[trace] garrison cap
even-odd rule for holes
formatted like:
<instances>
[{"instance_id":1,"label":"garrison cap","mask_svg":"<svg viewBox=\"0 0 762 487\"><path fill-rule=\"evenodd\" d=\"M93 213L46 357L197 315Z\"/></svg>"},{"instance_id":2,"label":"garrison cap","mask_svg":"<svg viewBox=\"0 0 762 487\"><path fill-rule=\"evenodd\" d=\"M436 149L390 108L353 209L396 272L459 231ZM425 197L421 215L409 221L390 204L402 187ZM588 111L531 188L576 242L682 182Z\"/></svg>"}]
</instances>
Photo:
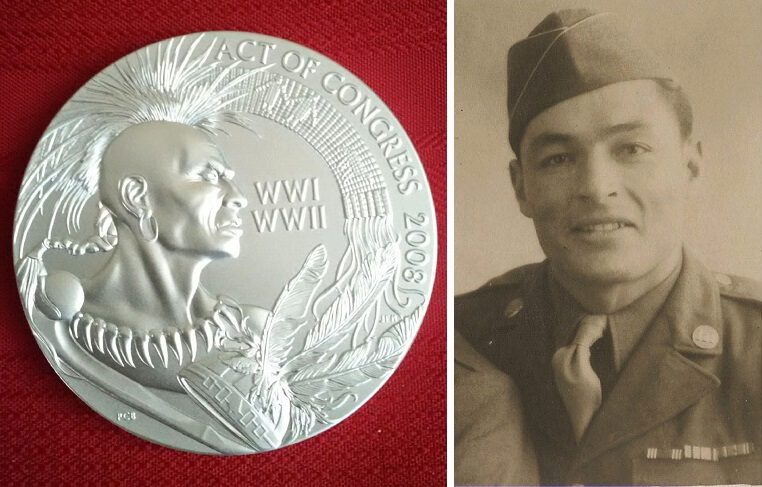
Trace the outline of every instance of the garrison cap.
<instances>
[{"instance_id":1,"label":"garrison cap","mask_svg":"<svg viewBox=\"0 0 762 487\"><path fill-rule=\"evenodd\" d=\"M597 13L584 9L558 11L547 16L528 36L511 47L508 57L508 82L509 140L514 152L518 157L520 143L526 129L532 119L546 109L569 98L618 82L639 79L658 78L671 79L664 68L660 66L652 53L637 43L621 17L612 13Z\"/></svg>"}]
</instances>

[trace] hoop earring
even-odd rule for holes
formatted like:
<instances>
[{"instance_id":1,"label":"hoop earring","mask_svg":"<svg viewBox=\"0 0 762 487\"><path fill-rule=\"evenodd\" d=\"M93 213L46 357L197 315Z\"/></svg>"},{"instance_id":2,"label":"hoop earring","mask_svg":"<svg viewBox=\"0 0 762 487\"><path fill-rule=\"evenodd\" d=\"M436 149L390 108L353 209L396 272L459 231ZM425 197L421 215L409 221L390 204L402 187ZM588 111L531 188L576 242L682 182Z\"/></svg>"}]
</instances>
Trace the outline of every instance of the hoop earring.
<instances>
[{"instance_id":1,"label":"hoop earring","mask_svg":"<svg viewBox=\"0 0 762 487\"><path fill-rule=\"evenodd\" d=\"M153 242L157 240L158 234L158 228L157 223L154 217L149 213L145 213L139 217L139 229L140 233L144 240L148 242Z\"/></svg>"}]
</instances>

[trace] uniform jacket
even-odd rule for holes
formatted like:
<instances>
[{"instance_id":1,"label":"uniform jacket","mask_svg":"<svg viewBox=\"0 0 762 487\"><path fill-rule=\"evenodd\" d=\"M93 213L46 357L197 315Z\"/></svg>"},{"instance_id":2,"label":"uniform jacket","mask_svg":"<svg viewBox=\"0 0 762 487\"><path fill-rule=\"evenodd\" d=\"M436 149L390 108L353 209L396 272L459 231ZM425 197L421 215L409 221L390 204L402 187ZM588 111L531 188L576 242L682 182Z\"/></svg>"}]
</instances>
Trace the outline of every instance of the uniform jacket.
<instances>
[{"instance_id":1,"label":"uniform jacket","mask_svg":"<svg viewBox=\"0 0 762 487\"><path fill-rule=\"evenodd\" d=\"M520 392L526 424L535 447L542 483L631 484L724 484L741 483L762 484L762 284L747 279L710 272L687 251L680 274L666 301L618 375L615 385L594 417L579 444L575 442L565 408L554 383L552 367L554 312L549 301L544 263L521 267L501 276L476 291L455 298L455 328L490 362L513 378Z\"/></svg>"},{"instance_id":2,"label":"uniform jacket","mask_svg":"<svg viewBox=\"0 0 762 487\"><path fill-rule=\"evenodd\" d=\"M519 393L511 379L470 346L461 335L455 332L455 398L454 402L455 418L455 485L535 484L540 481L534 452L523 421Z\"/></svg>"}]
</instances>

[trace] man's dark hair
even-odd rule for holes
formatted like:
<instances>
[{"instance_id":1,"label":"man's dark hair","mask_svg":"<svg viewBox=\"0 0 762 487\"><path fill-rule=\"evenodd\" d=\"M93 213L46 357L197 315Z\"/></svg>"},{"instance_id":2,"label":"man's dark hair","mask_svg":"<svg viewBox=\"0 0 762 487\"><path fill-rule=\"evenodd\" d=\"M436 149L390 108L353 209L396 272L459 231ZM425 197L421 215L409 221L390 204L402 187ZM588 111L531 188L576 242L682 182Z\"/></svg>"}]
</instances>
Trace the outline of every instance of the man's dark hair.
<instances>
[{"instance_id":1,"label":"man's dark hair","mask_svg":"<svg viewBox=\"0 0 762 487\"><path fill-rule=\"evenodd\" d=\"M675 82L669 79L658 78L654 80L661 90L659 90L676 113L682 138L686 139L690 137L692 133L693 123L693 116L691 104L682 88Z\"/></svg>"}]
</instances>

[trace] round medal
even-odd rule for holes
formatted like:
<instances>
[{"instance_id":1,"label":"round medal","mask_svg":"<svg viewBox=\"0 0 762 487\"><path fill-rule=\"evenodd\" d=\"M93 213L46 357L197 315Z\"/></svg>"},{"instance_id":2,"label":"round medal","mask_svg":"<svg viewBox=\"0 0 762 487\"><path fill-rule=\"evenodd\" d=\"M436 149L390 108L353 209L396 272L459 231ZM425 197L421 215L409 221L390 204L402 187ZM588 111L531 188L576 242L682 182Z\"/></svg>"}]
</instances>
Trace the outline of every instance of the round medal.
<instances>
[{"instance_id":1,"label":"round medal","mask_svg":"<svg viewBox=\"0 0 762 487\"><path fill-rule=\"evenodd\" d=\"M38 144L24 176L16 210L13 246L19 290L30 326L50 364L74 392L101 415L141 437L173 448L204 453L241 454L271 450L314 436L347 417L379 389L408 351L424 314L433 283L436 249L434 212L428 185L415 149L391 111L361 81L321 54L281 39L240 32L217 32L182 36L153 44L112 64L80 89L58 113Z\"/></svg>"}]
</instances>

